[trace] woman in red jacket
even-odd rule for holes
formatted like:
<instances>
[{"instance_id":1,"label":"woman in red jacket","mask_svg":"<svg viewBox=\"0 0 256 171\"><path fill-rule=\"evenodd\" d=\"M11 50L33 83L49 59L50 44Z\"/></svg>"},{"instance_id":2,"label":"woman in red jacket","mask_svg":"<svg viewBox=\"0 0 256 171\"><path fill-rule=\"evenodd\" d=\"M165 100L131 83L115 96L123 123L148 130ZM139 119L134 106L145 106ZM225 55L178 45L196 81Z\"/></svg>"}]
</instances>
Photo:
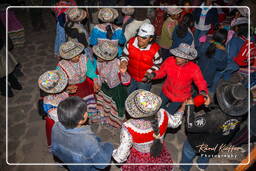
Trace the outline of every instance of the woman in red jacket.
<instances>
[{"instance_id":1,"label":"woman in red jacket","mask_svg":"<svg viewBox=\"0 0 256 171\"><path fill-rule=\"evenodd\" d=\"M189 45L185 43L180 43L179 47L169 50L174 56L167 58L165 62L161 66L159 70L147 75L143 79L143 81L149 81L153 79L159 79L167 77L164 83L162 88L161 97L163 102L161 107L165 107L169 103L170 103L166 110L173 115L185 100L191 97L192 93L192 82L196 85L200 93L208 97L208 93L207 84L203 77L200 69L198 65L191 61L197 57L197 52L194 48Z\"/></svg>"}]
</instances>

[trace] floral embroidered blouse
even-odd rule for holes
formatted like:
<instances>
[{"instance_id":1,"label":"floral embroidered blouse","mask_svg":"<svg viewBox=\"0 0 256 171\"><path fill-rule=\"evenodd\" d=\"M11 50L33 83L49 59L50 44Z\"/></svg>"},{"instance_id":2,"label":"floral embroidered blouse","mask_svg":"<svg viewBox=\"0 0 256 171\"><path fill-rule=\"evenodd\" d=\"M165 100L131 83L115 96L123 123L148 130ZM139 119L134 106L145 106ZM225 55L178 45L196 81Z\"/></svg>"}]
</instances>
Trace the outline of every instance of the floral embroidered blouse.
<instances>
[{"instance_id":1,"label":"floral embroidered blouse","mask_svg":"<svg viewBox=\"0 0 256 171\"><path fill-rule=\"evenodd\" d=\"M121 83L124 85L126 85L130 84L131 77L127 72L123 74L122 75L119 71L120 60L116 58L114 60L106 62L97 62L97 70L99 74L99 78L100 84L105 83L110 87L108 88L113 88L117 86Z\"/></svg>"},{"instance_id":2,"label":"floral embroidered blouse","mask_svg":"<svg viewBox=\"0 0 256 171\"><path fill-rule=\"evenodd\" d=\"M87 60L87 58L85 55L81 55L79 62L75 63L70 61L71 60L61 60L57 65L56 69L59 70L63 70L67 75L69 79L69 85L71 85L81 83L85 81L86 77L87 76L92 79L98 78L98 77L94 71L93 66L90 60Z\"/></svg>"},{"instance_id":3,"label":"floral embroidered blouse","mask_svg":"<svg viewBox=\"0 0 256 171\"><path fill-rule=\"evenodd\" d=\"M118 148L114 150L112 155L113 157L118 163L125 162L130 154L130 148L132 147L136 149L138 151L142 153L149 153L154 140L153 134L154 132L151 126L151 125L150 121L146 121L141 119L130 119L124 123L121 129L120 138L120 144ZM183 113L179 112L173 115L168 114L167 110L161 109L160 109L158 113L159 133L160 131L161 140L163 141L164 136L167 129L167 127L177 128L181 123L182 119Z\"/></svg>"}]
</instances>

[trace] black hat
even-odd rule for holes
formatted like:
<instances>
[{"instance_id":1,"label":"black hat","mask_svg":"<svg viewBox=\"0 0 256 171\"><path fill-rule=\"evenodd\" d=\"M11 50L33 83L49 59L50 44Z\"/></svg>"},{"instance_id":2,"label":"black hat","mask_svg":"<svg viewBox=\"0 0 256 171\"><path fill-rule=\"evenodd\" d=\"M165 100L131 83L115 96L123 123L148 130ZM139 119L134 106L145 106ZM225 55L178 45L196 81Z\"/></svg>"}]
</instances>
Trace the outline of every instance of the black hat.
<instances>
[{"instance_id":1,"label":"black hat","mask_svg":"<svg viewBox=\"0 0 256 171\"><path fill-rule=\"evenodd\" d=\"M241 116L247 113L248 111L248 89L244 86L243 86L241 82L234 82L230 81L220 80L216 90L216 95L218 103L222 111L231 116Z\"/></svg>"}]
</instances>

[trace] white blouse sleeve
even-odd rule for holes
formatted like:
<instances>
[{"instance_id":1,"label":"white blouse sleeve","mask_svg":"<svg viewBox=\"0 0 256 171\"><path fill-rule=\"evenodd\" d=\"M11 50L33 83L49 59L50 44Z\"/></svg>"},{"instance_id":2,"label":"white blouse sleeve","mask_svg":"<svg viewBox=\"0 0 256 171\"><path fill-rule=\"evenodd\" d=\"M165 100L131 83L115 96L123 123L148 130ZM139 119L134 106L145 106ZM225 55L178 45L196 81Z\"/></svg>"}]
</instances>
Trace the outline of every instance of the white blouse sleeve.
<instances>
[{"instance_id":1,"label":"white blouse sleeve","mask_svg":"<svg viewBox=\"0 0 256 171\"><path fill-rule=\"evenodd\" d=\"M118 148L114 150L112 155L115 160L119 163L124 162L126 161L130 153L130 149L132 146L132 138L127 129L123 127L122 127L120 135L120 144Z\"/></svg>"},{"instance_id":2,"label":"white blouse sleeve","mask_svg":"<svg viewBox=\"0 0 256 171\"><path fill-rule=\"evenodd\" d=\"M167 116L168 114L168 127L175 128L179 127L182 123L182 119L184 112L177 112L173 115L169 114L168 112Z\"/></svg>"}]
</instances>

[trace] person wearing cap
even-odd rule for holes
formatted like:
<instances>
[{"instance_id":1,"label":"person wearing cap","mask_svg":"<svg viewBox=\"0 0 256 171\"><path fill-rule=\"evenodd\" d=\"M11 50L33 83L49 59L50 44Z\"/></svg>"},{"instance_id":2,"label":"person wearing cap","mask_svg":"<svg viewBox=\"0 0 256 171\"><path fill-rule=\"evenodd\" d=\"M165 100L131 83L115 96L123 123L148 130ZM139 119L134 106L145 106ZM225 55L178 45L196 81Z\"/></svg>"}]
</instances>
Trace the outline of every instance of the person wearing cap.
<instances>
[{"instance_id":1,"label":"person wearing cap","mask_svg":"<svg viewBox=\"0 0 256 171\"><path fill-rule=\"evenodd\" d=\"M151 24L149 23L151 23L149 19L148 20L147 12L147 8L135 8L134 13L132 17L133 17L133 21L131 23L127 24L123 31L127 42L132 38L136 36L140 27L145 23Z\"/></svg>"},{"instance_id":2,"label":"person wearing cap","mask_svg":"<svg viewBox=\"0 0 256 171\"><path fill-rule=\"evenodd\" d=\"M65 72L68 77L68 85L67 89L69 92L70 96L78 96L82 98L87 102L88 108L88 113L91 121L93 122L94 118L94 116L95 118L97 113L96 106L96 102L94 96L94 89L98 88L97 81L98 77L96 74L92 64L90 60L88 60L88 57L83 54L84 46L84 45L74 40L70 40L62 44L60 48L60 54L62 58L63 59L58 62L56 69Z\"/></svg>"},{"instance_id":3,"label":"person wearing cap","mask_svg":"<svg viewBox=\"0 0 256 171\"><path fill-rule=\"evenodd\" d=\"M108 163L110 163L113 149L113 144L106 142L102 142L101 139L92 132L91 127L88 123L88 107L84 100L76 96L67 98L58 104L57 113L59 121L55 123L52 129L52 144L51 151L54 156L61 162L70 164L71 163L77 165L67 165L68 170L73 171L91 171L102 170L108 166ZM78 165L82 163L88 163L88 165Z\"/></svg>"},{"instance_id":4,"label":"person wearing cap","mask_svg":"<svg viewBox=\"0 0 256 171\"><path fill-rule=\"evenodd\" d=\"M39 77L38 82L39 87L44 93L42 106L44 111L47 115L48 116L44 117L46 125L46 129L47 143L49 148L51 145L51 136L52 128L55 122L58 122L57 109L58 104L65 99L69 97L69 93L65 91L66 88L68 84L68 80L67 76L64 72L57 70L52 70L45 72Z\"/></svg>"},{"instance_id":5,"label":"person wearing cap","mask_svg":"<svg viewBox=\"0 0 256 171\"><path fill-rule=\"evenodd\" d=\"M167 104L170 103L167 110L171 115L175 113L183 102L191 96L192 87L192 83L196 83L195 84L199 91L199 93L208 97L208 93L207 84L198 65L191 61L196 60L197 54L196 49L185 43L181 43L177 48L169 50L174 56L168 57L164 63L163 63L158 71L155 71L147 75L143 79L143 81L147 82L153 79L159 79L167 77L162 87L161 97L163 102L161 107L166 107Z\"/></svg>"},{"instance_id":6,"label":"person wearing cap","mask_svg":"<svg viewBox=\"0 0 256 171\"><path fill-rule=\"evenodd\" d=\"M212 28L210 27L216 27L216 26L218 23L218 13L217 8L213 8L212 6L213 4L212 0L204 0L200 7L195 9L192 14L193 14L195 22L195 30L194 35L195 45L196 49L199 45L199 41L200 37L207 35L208 31Z\"/></svg>"},{"instance_id":7,"label":"person wearing cap","mask_svg":"<svg viewBox=\"0 0 256 171\"><path fill-rule=\"evenodd\" d=\"M172 38L173 32L178 23L179 17L180 19L180 15L182 11L182 9L180 8L167 8L167 18L164 22L162 28L161 34L158 42L161 48L160 53L164 60L168 57L170 56L169 49L171 48L172 44Z\"/></svg>"},{"instance_id":8,"label":"person wearing cap","mask_svg":"<svg viewBox=\"0 0 256 171\"><path fill-rule=\"evenodd\" d=\"M189 171L192 165L182 165L182 163L193 163L193 159L197 157L197 166L200 169L206 169L208 165L199 165L202 164L207 164L211 158L215 158L221 151L221 158L225 158L226 155L232 156L233 152L222 150L225 148L231 148L235 149L236 153L242 153L243 149L235 146L229 145L230 141L232 140L239 129L242 121L242 117L246 115L248 111L248 96L247 89L238 81L228 81L222 80L217 87L216 95L217 99L218 106L213 108L203 109L200 114L195 112L196 108L192 99L188 99L186 103L186 107L185 116L186 114L185 128L187 135L187 139L184 143L182 153L182 158L180 163L180 167L182 171ZM208 148L210 150L205 150Z\"/></svg>"},{"instance_id":9,"label":"person wearing cap","mask_svg":"<svg viewBox=\"0 0 256 171\"><path fill-rule=\"evenodd\" d=\"M103 8L99 10L98 15L98 19L100 20L100 24L95 25L92 30L90 36L90 45L94 46L95 45L102 41L110 41L115 44L118 45L118 56L121 56L122 54L122 47L125 43L126 41L122 28L114 24L114 20L117 19L118 15L119 15L117 10L112 8Z\"/></svg>"},{"instance_id":10,"label":"person wearing cap","mask_svg":"<svg viewBox=\"0 0 256 171\"><path fill-rule=\"evenodd\" d=\"M161 171L166 170L172 170L173 166L171 164L173 163L170 155L166 147L164 140L164 136L166 132L167 127L176 128L180 125L183 114L182 112L178 112L173 116L168 114L166 110L160 108L162 101L160 97L155 94L145 90L140 89L135 91L129 95L125 102L126 111L130 116L132 118L123 123L121 130L120 137L120 143L119 147L114 150L112 155L116 162L121 163L125 162L125 164L136 163L168 163L171 165L123 165L122 168L123 171L134 170L157 170Z\"/></svg>"},{"instance_id":11,"label":"person wearing cap","mask_svg":"<svg viewBox=\"0 0 256 171\"><path fill-rule=\"evenodd\" d=\"M154 27L152 24L144 23L140 28L136 37L133 37L126 45L123 51L123 55L121 58L121 62L120 67L123 69L128 69L128 73L130 74L132 78L132 82L128 88L128 94L132 93L135 90L139 89L150 90L151 88L151 83L146 83L142 82L143 77L148 73L150 73L153 71L158 70L161 63L162 63L162 59L159 54L158 52L160 47L157 43L153 42L154 30L155 32Z\"/></svg>"},{"instance_id":12,"label":"person wearing cap","mask_svg":"<svg viewBox=\"0 0 256 171\"><path fill-rule=\"evenodd\" d=\"M68 20L65 24L65 31L67 35L68 40L72 40L73 39L78 41L78 42L83 44L85 48L84 50L84 54L89 58L96 71L96 61L94 57L90 46L89 45L89 34L87 30L85 28L83 24L80 23L87 17L87 11L82 9L76 8L69 8L66 13L67 15Z\"/></svg>"},{"instance_id":13,"label":"person wearing cap","mask_svg":"<svg viewBox=\"0 0 256 171\"><path fill-rule=\"evenodd\" d=\"M113 126L119 128L126 117L125 116L125 108L124 104L127 97L127 87L130 83L131 79L130 75L126 71L126 69L120 69L119 64L120 66L120 60L116 58L118 53L118 49L116 45L115 45L110 42L102 42L97 45L93 46L93 51L97 59L97 72L99 76L99 86L100 90L96 94L98 114L99 114L102 123Z\"/></svg>"}]
</instances>

